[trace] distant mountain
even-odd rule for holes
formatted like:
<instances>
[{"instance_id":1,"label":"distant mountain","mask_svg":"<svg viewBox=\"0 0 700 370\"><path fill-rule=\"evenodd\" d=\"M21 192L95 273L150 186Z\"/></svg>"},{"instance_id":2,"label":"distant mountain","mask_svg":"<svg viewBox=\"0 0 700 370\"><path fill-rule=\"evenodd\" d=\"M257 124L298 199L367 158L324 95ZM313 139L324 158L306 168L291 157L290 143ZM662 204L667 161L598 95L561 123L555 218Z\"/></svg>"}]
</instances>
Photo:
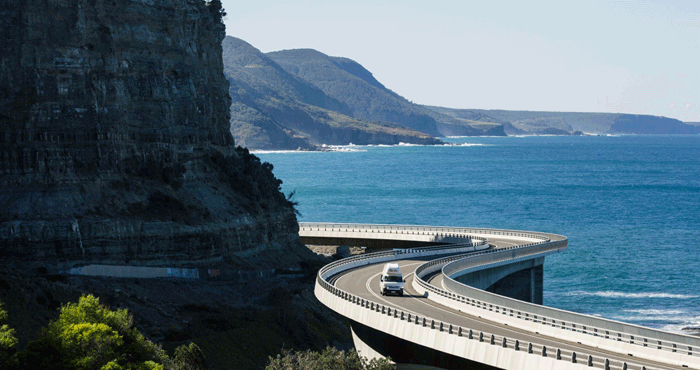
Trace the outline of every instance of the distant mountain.
<instances>
[{"instance_id":1,"label":"distant mountain","mask_svg":"<svg viewBox=\"0 0 700 370\"><path fill-rule=\"evenodd\" d=\"M373 77L372 73L356 62L346 58L332 57L312 49L296 49L273 52L266 54L288 72L303 80L307 81L320 89L330 97L340 102L351 111L347 113L353 117L373 121L392 122L435 136L466 135L505 135L502 124L493 122L489 124L461 119L428 109L422 105L414 104L387 88Z\"/></svg>"},{"instance_id":2,"label":"distant mountain","mask_svg":"<svg viewBox=\"0 0 700 370\"><path fill-rule=\"evenodd\" d=\"M231 111L231 131L238 144L253 149L313 149L322 144L339 145L352 143L359 144L397 144L401 142L427 144L441 143L429 135L392 123L371 122L351 117L352 110L344 103L330 96L314 85L288 72L273 60L243 40L228 36L223 42L223 51L224 71L229 81L232 100Z\"/></svg>"},{"instance_id":3,"label":"distant mountain","mask_svg":"<svg viewBox=\"0 0 700 370\"><path fill-rule=\"evenodd\" d=\"M700 133L700 127L684 123L678 120L659 116L612 113L547 112L467 109L456 109L437 107L427 107L438 112L458 117L467 117L477 120L494 121L504 125L505 132L509 135L533 134L538 135L548 134L555 135L567 135L582 132L592 134L695 134Z\"/></svg>"}]
</instances>

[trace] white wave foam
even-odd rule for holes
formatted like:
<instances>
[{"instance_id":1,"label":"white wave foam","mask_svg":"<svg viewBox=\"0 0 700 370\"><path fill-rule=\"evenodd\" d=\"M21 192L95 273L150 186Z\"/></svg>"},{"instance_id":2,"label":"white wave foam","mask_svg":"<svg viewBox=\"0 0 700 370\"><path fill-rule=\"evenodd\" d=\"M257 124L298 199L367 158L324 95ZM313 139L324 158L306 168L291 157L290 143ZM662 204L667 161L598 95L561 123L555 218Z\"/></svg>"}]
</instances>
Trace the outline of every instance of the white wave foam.
<instances>
[{"instance_id":1,"label":"white wave foam","mask_svg":"<svg viewBox=\"0 0 700 370\"><path fill-rule=\"evenodd\" d=\"M482 146L487 146L486 144L474 143L459 143L461 144L453 143L448 143L443 145L444 146L448 146L463 147Z\"/></svg>"},{"instance_id":2,"label":"white wave foam","mask_svg":"<svg viewBox=\"0 0 700 370\"><path fill-rule=\"evenodd\" d=\"M690 326L697 321L697 317L690 315L614 315L610 317L611 319L626 322L633 322L656 321L678 323L683 324L682 327Z\"/></svg>"},{"instance_id":3,"label":"white wave foam","mask_svg":"<svg viewBox=\"0 0 700 370\"><path fill-rule=\"evenodd\" d=\"M329 152L366 152L366 146L361 146L351 143L347 145L329 145L323 144L321 147L322 151Z\"/></svg>"},{"instance_id":4,"label":"white wave foam","mask_svg":"<svg viewBox=\"0 0 700 370\"><path fill-rule=\"evenodd\" d=\"M660 316L677 315L689 313L687 312L689 311L673 309L669 310L657 309L630 309L628 310L623 310L623 312L636 313L636 314L654 316Z\"/></svg>"},{"instance_id":5,"label":"white wave foam","mask_svg":"<svg viewBox=\"0 0 700 370\"><path fill-rule=\"evenodd\" d=\"M319 153L319 151L294 150L250 150L250 153L255 154L291 154L310 153Z\"/></svg>"},{"instance_id":6,"label":"white wave foam","mask_svg":"<svg viewBox=\"0 0 700 370\"><path fill-rule=\"evenodd\" d=\"M676 294L656 292L640 293L634 293L610 291L587 292L585 291L572 291L564 294L568 296L594 296L608 298L656 298L679 299L690 299L699 298L700 296L696 295Z\"/></svg>"},{"instance_id":7,"label":"white wave foam","mask_svg":"<svg viewBox=\"0 0 700 370\"><path fill-rule=\"evenodd\" d=\"M400 146L427 146L423 144L419 144L407 143L401 142L397 145Z\"/></svg>"},{"instance_id":8,"label":"white wave foam","mask_svg":"<svg viewBox=\"0 0 700 370\"><path fill-rule=\"evenodd\" d=\"M661 327L662 330L674 333L681 334L691 334L694 332L690 331L686 331L682 330L682 329L688 326L685 325L669 324Z\"/></svg>"}]
</instances>

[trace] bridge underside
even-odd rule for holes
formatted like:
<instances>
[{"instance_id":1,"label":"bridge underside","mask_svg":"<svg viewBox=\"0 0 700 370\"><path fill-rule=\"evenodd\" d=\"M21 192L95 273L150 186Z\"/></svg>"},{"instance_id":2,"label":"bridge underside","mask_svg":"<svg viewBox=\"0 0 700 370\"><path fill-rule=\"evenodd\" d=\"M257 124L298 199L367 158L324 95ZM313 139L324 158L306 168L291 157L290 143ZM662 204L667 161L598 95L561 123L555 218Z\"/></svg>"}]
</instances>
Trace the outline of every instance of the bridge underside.
<instances>
[{"instance_id":1,"label":"bridge underside","mask_svg":"<svg viewBox=\"0 0 700 370\"><path fill-rule=\"evenodd\" d=\"M373 250L378 250L400 248L414 248L438 245L445 243L433 242L410 241L400 240L374 239L342 238L324 237L300 237L300 241L304 244L309 245L329 245L348 246L359 247L363 246Z\"/></svg>"},{"instance_id":2,"label":"bridge underside","mask_svg":"<svg viewBox=\"0 0 700 370\"><path fill-rule=\"evenodd\" d=\"M461 369L490 370L499 369L494 367L442 352L404 340L377 330L357 322L351 321L352 334L355 347L361 355L369 359L383 357L390 357L392 361L396 362L398 370L437 369Z\"/></svg>"},{"instance_id":3,"label":"bridge underside","mask_svg":"<svg viewBox=\"0 0 700 370\"><path fill-rule=\"evenodd\" d=\"M538 258L481 270L465 274L454 278L458 282L480 289L497 294L519 300L537 304L543 304L543 271L544 257Z\"/></svg>"},{"instance_id":4,"label":"bridge underside","mask_svg":"<svg viewBox=\"0 0 700 370\"><path fill-rule=\"evenodd\" d=\"M438 245L443 245L449 243L460 243L469 242L468 238L446 237L436 237L431 241L394 240L388 239L375 239L363 238L341 237L318 237L300 236L300 240L303 244L310 245L330 245L362 247L363 246L370 250L382 250L400 248L413 248L426 247Z\"/></svg>"}]
</instances>

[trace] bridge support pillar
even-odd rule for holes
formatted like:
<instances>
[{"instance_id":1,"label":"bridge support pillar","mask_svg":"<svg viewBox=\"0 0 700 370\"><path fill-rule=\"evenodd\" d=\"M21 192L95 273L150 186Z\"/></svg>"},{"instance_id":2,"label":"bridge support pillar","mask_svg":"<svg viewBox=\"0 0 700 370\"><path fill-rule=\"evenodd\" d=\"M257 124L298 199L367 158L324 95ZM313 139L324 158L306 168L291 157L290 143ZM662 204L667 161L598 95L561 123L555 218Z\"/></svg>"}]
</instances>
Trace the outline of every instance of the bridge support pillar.
<instances>
[{"instance_id":1,"label":"bridge support pillar","mask_svg":"<svg viewBox=\"0 0 700 370\"><path fill-rule=\"evenodd\" d=\"M528 302L543 305L543 266L539 265L523 270L517 271L496 282L487 288L486 291Z\"/></svg>"},{"instance_id":2,"label":"bridge support pillar","mask_svg":"<svg viewBox=\"0 0 700 370\"><path fill-rule=\"evenodd\" d=\"M537 304L543 304L543 272L544 256L532 259L476 271L453 277L458 282L483 290L516 299Z\"/></svg>"}]
</instances>

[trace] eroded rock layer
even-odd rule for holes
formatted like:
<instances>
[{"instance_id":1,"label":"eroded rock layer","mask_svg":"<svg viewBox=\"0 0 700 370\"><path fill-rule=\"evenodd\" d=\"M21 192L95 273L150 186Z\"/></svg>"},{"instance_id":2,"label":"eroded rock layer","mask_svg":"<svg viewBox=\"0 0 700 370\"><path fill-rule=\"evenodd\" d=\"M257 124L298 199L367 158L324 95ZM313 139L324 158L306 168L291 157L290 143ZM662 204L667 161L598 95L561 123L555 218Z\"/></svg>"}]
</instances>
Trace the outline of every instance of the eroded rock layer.
<instances>
[{"instance_id":1,"label":"eroded rock layer","mask_svg":"<svg viewBox=\"0 0 700 370\"><path fill-rule=\"evenodd\" d=\"M91 262L170 265L220 261L231 264L274 264L274 256L263 260L259 255L291 247L291 256L299 254L296 218L292 206L279 191L280 181L273 177L270 165L263 164L246 150L236 149L229 131L229 106L228 83L223 75L221 42L225 35L220 2L198 0L4 0L0 5L0 180L0 258L56 268Z\"/></svg>"}]
</instances>

